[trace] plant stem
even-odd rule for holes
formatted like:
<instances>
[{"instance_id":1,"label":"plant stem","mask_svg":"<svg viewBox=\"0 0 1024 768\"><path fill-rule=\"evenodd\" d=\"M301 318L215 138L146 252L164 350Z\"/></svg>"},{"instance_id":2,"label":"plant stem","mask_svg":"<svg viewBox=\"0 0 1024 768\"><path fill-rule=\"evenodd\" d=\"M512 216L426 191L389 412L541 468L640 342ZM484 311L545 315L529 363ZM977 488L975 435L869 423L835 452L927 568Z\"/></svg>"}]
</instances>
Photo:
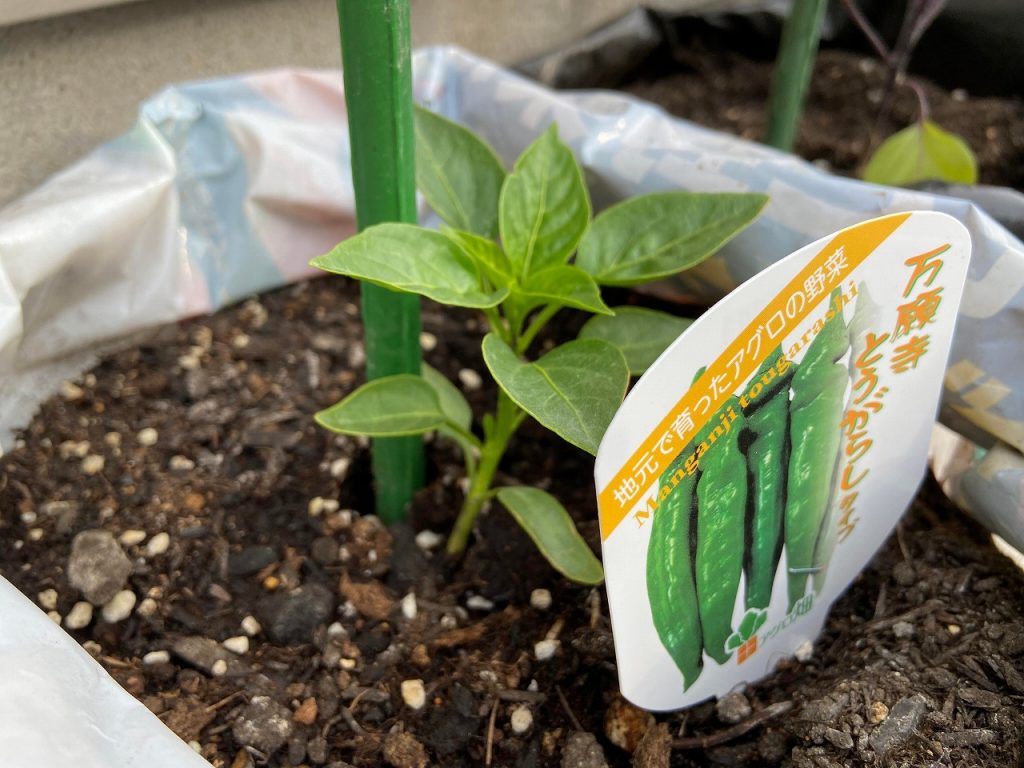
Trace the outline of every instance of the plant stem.
<instances>
[{"instance_id":1,"label":"plant stem","mask_svg":"<svg viewBox=\"0 0 1024 768\"><path fill-rule=\"evenodd\" d=\"M536 336L546 325L562 306L555 304L547 304L534 318L526 330L520 337L515 347L516 353L523 354L527 350Z\"/></svg>"},{"instance_id":2,"label":"plant stem","mask_svg":"<svg viewBox=\"0 0 1024 768\"><path fill-rule=\"evenodd\" d=\"M825 0L796 0L784 25L770 99L768 128L764 139L767 144L786 151L792 151L820 37L820 30L825 8Z\"/></svg>"},{"instance_id":3,"label":"plant stem","mask_svg":"<svg viewBox=\"0 0 1024 768\"><path fill-rule=\"evenodd\" d=\"M508 442L525 417L525 413L503 391L499 390L497 408L493 427L485 437L476 471L471 477L470 487L447 543L447 552L449 556L458 556L464 551L478 515L491 496L491 487L495 473L507 447Z\"/></svg>"}]
</instances>

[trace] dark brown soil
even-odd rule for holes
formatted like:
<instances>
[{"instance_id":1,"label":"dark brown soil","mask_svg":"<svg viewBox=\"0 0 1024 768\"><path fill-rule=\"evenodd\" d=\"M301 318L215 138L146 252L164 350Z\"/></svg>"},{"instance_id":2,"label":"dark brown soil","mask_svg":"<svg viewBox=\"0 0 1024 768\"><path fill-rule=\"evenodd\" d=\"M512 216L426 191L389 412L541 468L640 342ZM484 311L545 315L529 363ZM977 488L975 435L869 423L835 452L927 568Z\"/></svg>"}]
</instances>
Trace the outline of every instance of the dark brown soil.
<instances>
[{"instance_id":1,"label":"dark brown soil","mask_svg":"<svg viewBox=\"0 0 1024 768\"><path fill-rule=\"evenodd\" d=\"M387 530L369 513L373 509L365 444L317 429L310 415L355 387L362 360L356 288L343 279L323 279L277 291L216 315L166 328L140 347L114 354L43 407L0 466L0 572L35 601L48 588L57 591L56 611L65 620L80 596L67 580L71 540L82 530L145 531L146 541L123 546L134 566L126 585L141 602L128 618L71 631L117 680L216 766L580 766L628 766L1020 766L1024 755L1024 576L993 548L988 537L928 484L895 534L839 603L808 662L783 661L776 675L729 699L652 719L618 699L612 641L602 589L577 588L557 576L500 508L484 514L466 559L456 567L415 543L416 531L448 532L460 499L461 464L452 447L439 440L428 445L430 483L415 502L410 525ZM590 458L527 424L504 466L504 479L545 487L566 502L595 550L597 541ZM706 65L717 106L698 107L694 74L683 74L661 93L681 94L689 117L739 132L756 131L766 76L731 67L725 54ZM426 306L427 360L456 380L461 368L483 373L476 316ZM831 150L804 136L804 150L841 168L855 164L856 131L825 106L810 115L834 141ZM242 656L209 647L237 635L249 615L264 625ZM287 621L281 602L311 600L317 595L319 626ZM402 681L423 680L426 704L416 712L403 701ZM559 642L554 660L537 661L533 644L545 638ZM276 738L263 712L282 711L291 733ZM511 712L528 707L533 721L523 734L512 732ZM468 393L479 417L494 395L486 385ZM550 609L531 608L530 595L537 587L551 590ZM167 551L150 555L147 543L162 531L170 535ZM167 649L171 661L143 664L146 653ZM416 617L403 616L401 599L413 591ZM559 333L571 334L579 320L566 313ZM1007 161L982 157L986 175ZM837 58L828 53L821 64L826 79ZM157 430L152 446L139 437L144 427ZM231 660L224 675L214 673L217 659Z\"/></svg>"},{"instance_id":2,"label":"dark brown soil","mask_svg":"<svg viewBox=\"0 0 1024 768\"><path fill-rule=\"evenodd\" d=\"M917 98L908 87L893 90L891 108L883 110L887 76L884 68L874 58L839 50L822 50L818 57L796 143L796 154L839 173L855 174L876 142L916 121L919 114ZM771 83L773 63L733 51L708 46L696 35L679 47L671 64L659 58L624 90L661 105L674 114L706 126L758 141L764 134L765 110ZM942 127L963 137L979 159L979 182L1024 189L1024 99L973 98L961 90L949 91L922 80L933 120Z\"/></svg>"}]
</instances>

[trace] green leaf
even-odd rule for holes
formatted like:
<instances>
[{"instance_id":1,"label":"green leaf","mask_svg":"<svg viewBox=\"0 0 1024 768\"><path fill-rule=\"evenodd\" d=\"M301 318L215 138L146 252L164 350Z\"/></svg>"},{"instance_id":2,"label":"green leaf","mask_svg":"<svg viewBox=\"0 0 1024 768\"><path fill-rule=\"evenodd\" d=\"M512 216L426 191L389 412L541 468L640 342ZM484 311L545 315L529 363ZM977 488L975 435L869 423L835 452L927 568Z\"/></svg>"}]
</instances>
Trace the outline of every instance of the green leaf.
<instances>
[{"instance_id":1,"label":"green leaf","mask_svg":"<svg viewBox=\"0 0 1024 768\"><path fill-rule=\"evenodd\" d=\"M641 196L618 203L597 216L581 242L576 264L602 284L628 286L655 280L694 266L712 255L758 215L768 200L767 196L756 194L668 192Z\"/></svg>"},{"instance_id":2,"label":"green leaf","mask_svg":"<svg viewBox=\"0 0 1024 768\"><path fill-rule=\"evenodd\" d=\"M410 224L385 223L370 227L357 235L341 242L330 252L311 261L311 265L329 272L346 275L404 292L419 294L444 304L475 308L487 308L495 306L507 296L508 290L504 288L487 292L481 286L480 275L471 258L454 242L440 233Z\"/></svg>"},{"instance_id":3,"label":"green leaf","mask_svg":"<svg viewBox=\"0 0 1024 768\"><path fill-rule=\"evenodd\" d=\"M431 206L445 222L454 227L492 238L496 237L498 229L498 199L506 174L500 160L491 147L469 130L435 113L417 106L415 110L416 162L417 184Z\"/></svg>"},{"instance_id":4,"label":"green leaf","mask_svg":"<svg viewBox=\"0 0 1024 768\"><path fill-rule=\"evenodd\" d=\"M744 640L748 639L753 635L758 613L757 609L750 609L743 617L737 631Z\"/></svg>"},{"instance_id":5,"label":"green leaf","mask_svg":"<svg viewBox=\"0 0 1024 768\"><path fill-rule=\"evenodd\" d=\"M434 390L437 396L440 408L448 421L469 433L471 429L472 419L471 407L459 389L442 374L430 365L422 363L422 377ZM466 436L450 426L446 423L438 427L439 432L460 445L464 450L472 453L476 447Z\"/></svg>"},{"instance_id":6,"label":"green leaf","mask_svg":"<svg viewBox=\"0 0 1024 768\"><path fill-rule=\"evenodd\" d=\"M768 613L766 609L765 609L758 612L756 619L754 622L753 627L751 634L752 635L755 633L766 623L767 619Z\"/></svg>"},{"instance_id":7,"label":"green leaf","mask_svg":"<svg viewBox=\"0 0 1024 768\"><path fill-rule=\"evenodd\" d=\"M642 374L675 339L692 324L692 320L645 308L624 306L614 308L614 316L590 318L578 334L580 339L601 339L613 345L623 353L632 376Z\"/></svg>"},{"instance_id":8,"label":"green leaf","mask_svg":"<svg viewBox=\"0 0 1024 768\"><path fill-rule=\"evenodd\" d=\"M465 231L448 228L443 228L442 233L458 244L473 260L496 288L511 286L515 280L514 270L504 253L495 241Z\"/></svg>"},{"instance_id":9,"label":"green leaf","mask_svg":"<svg viewBox=\"0 0 1024 768\"><path fill-rule=\"evenodd\" d=\"M557 499L540 489L522 486L501 488L497 492L497 497L531 538L539 550L558 571L573 581L585 584L598 584L604 579L602 565L578 532L569 514Z\"/></svg>"},{"instance_id":10,"label":"green leaf","mask_svg":"<svg viewBox=\"0 0 1024 768\"><path fill-rule=\"evenodd\" d=\"M599 340L576 340L557 347L533 363L522 362L514 351L493 332L484 337L482 348L485 362L496 381L511 399L543 425L573 444L595 455L601 439L625 394L629 379L629 372L622 354L610 344Z\"/></svg>"},{"instance_id":11,"label":"green leaf","mask_svg":"<svg viewBox=\"0 0 1024 768\"><path fill-rule=\"evenodd\" d=\"M523 277L551 266L564 264L578 244L590 220L591 208L581 169L569 148L558 139L556 126L552 125L545 133L526 149L502 187L499 203L499 224L502 244L519 276Z\"/></svg>"},{"instance_id":12,"label":"green leaf","mask_svg":"<svg viewBox=\"0 0 1024 768\"><path fill-rule=\"evenodd\" d=\"M905 186L924 181L937 180L952 183L975 184L978 176L977 161L970 148L962 138L941 128L930 120L910 126L894 134L884 141L868 161L863 172L863 178L869 182L894 186Z\"/></svg>"},{"instance_id":13,"label":"green leaf","mask_svg":"<svg viewBox=\"0 0 1024 768\"><path fill-rule=\"evenodd\" d=\"M610 315L611 311L602 299L599 286L589 275L576 267L569 265L561 265L548 268L527 277L520 286L512 289L511 298L519 302L521 312L523 316L531 309L539 305L552 304L568 306L604 315Z\"/></svg>"},{"instance_id":14,"label":"green leaf","mask_svg":"<svg viewBox=\"0 0 1024 768\"><path fill-rule=\"evenodd\" d=\"M328 429L339 433L383 437L421 434L437 428L443 424L445 416L434 388L418 375L400 374L374 380L365 384L336 404L315 414L316 421Z\"/></svg>"},{"instance_id":15,"label":"green leaf","mask_svg":"<svg viewBox=\"0 0 1024 768\"><path fill-rule=\"evenodd\" d=\"M740 647L743 643L743 641L738 633L733 633L727 638L726 645L726 650L733 651Z\"/></svg>"}]
</instances>

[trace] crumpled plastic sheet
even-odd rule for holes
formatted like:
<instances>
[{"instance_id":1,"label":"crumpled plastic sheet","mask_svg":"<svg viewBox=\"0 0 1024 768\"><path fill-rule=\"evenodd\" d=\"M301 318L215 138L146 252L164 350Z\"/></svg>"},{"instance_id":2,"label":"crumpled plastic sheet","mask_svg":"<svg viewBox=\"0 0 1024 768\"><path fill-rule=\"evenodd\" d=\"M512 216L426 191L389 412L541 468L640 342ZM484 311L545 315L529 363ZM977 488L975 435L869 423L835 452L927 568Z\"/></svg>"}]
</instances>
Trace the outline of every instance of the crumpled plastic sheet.
<instances>
[{"instance_id":1,"label":"crumpled plastic sheet","mask_svg":"<svg viewBox=\"0 0 1024 768\"><path fill-rule=\"evenodd\" d=\"M209 312L252 294L312 275L306 262L355 231L341 73L280 70L170 87L143 104L134 130L97 150L0 213L0 442L11 445L11 430L26 424L37 404L83 367L96 346L181 317ZM1011 544L1024 549L1021 489L1024 484L1024 386L1020 341L1024 336L1024 245L971 202L914 191L885 188L827 174L792 156L685 122L626 95L604 92L554 92L455 48L435 48L416 53L414 90L420 101L484 134L508 164L553 120L584 165L597 209L634 194L674 189L765 192L772 198L763 215L711 260L674 281L669 292L709 303L784 255L835 230L880 214L917 209L942 211L959 219L970 230L974 251L946 381L941 420L980 448L947 465L964 503ZM71 748L75 766L130 766L143 745L149 766L196 763L197 758L131 704L80 649L4 583L0 583L0 755L16 754L15 765L64 766ZM34 703L46 702L48 713L29 718Z\"/></svg>"}]
</instances>

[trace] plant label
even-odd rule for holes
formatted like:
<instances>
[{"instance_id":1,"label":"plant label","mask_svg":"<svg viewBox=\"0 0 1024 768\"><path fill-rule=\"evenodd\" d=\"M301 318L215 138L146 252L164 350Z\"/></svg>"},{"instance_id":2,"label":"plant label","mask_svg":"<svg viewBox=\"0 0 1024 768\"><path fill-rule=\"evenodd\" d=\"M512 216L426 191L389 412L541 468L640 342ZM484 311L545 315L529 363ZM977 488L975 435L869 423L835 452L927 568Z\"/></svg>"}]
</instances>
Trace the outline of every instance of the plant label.
<instances>
[{"instance_id":1,"label":"plant label","mask_svg":"<svg viewBox=\"0 0 1024 768\"><path fill-rule=\"evenodd\" d=\"M932 211L889 215L853 226L800 249L736 289L681 334L636 384L602 438L595 469L606 581L622 694L641 707L660 711L687 706L771 673L778 661L810 646L823 626L830 606L876 552L914 496L924 474L929 443L971 249L968 231L953 218Z\"/></svg>"}]
</instances>

